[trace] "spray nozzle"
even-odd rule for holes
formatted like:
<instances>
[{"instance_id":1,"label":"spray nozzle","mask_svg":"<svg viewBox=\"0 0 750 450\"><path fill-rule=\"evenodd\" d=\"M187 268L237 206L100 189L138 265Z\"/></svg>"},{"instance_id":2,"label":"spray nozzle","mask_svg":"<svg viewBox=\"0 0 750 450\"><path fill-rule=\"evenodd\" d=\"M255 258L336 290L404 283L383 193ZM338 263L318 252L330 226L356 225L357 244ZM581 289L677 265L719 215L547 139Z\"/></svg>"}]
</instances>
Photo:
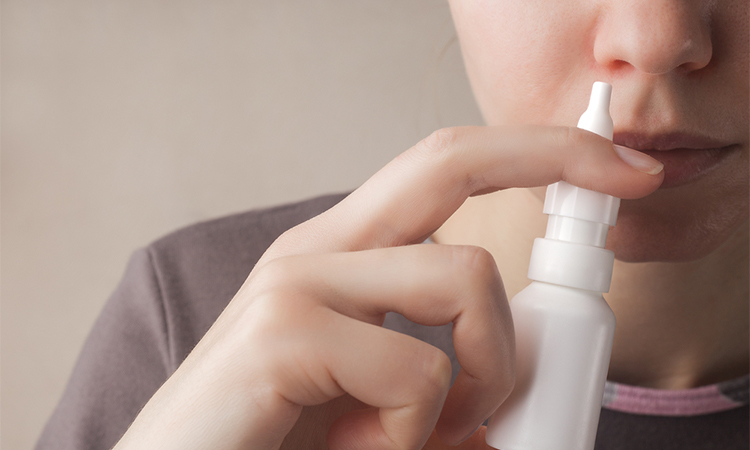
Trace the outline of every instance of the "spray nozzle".
<instances>
[{"instance_id":1,"label":"spray nozzle","mask_svg":"<svg viewBox=\"0 0 750 450\"><path fill-rule=\"evenodd\" d=\"M612 87L610 84L602 82L595 82L593 86L588 108L579 119L578 128L584 129L595 133L610 140L613 140L613 123L609 112Z\"/></svg>"},{"instance_id":2,"label":"spray nozzle","mask_svg":"<svg viewBox=\"0 0 750 450\"><path fill-rule=\"evenodd\" d=\"M544 239L536 239L529 268L529 279L601 292L608 292L611 278L614 256L612 252L604 249L609 227L615 225L620 202L620 198L581 188L562 181L548 186L543 212L549 215L547 231ZM578 122L578 127L593 132L611 140L613 133L613 125L609 110L612 87L608 83L596 82L593 87L589 106Z\"/></svg>"}]
</instances>

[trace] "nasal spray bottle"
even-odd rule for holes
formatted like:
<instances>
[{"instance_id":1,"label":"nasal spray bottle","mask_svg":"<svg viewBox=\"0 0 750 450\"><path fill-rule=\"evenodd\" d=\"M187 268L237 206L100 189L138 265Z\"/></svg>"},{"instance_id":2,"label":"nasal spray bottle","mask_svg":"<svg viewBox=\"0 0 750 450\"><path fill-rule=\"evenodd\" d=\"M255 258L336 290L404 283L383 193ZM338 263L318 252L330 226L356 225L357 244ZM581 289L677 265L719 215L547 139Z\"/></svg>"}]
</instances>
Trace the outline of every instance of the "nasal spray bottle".
<instances>
[{"instance_id":1,"label":"nasal spray bottle","mask_svg":"<svg viewBox=\"0 0 750 450\"><path fill-rule=\"evenodd\" d=\"M543 210L549 217L545 238L536 238L533 246L528 276L533 282L514 297L510 304L516 335L517 375L514 390L490 419L485 440L490 446L502 450L593 450L612 345L616 318L601 294L609 291L614 261L614 253L604 249L608 228L615 225L621 199L577 187L562 181L548 186ZM613 136L613 124L609 112L612 85L596 81L593 88L588 108L578 121L578 127L598 134L611 140Z\"/></svg>"}]
</instances>

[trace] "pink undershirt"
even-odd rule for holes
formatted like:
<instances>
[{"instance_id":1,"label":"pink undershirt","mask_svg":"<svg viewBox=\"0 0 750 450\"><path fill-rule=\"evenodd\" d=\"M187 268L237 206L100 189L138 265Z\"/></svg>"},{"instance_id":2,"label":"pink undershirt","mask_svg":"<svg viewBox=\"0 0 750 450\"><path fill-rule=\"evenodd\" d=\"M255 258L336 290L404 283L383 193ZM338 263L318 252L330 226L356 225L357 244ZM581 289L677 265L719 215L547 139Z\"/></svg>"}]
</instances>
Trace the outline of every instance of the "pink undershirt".
<instances>
[{"instance_id":1,"label":"pink undershirt","mask_svg":"<svg viewBox=\"0 0 750 450\"><path fill-rule=\"evenodd\" d=\"M740 378L719 383L690 389L668 390L631 386L607 381L602 404L606 409L635 414L669 416L692 416L719 412L743 406L748 404L748 389L750 377L746 375Z\"/></svg>"}]
</instances>

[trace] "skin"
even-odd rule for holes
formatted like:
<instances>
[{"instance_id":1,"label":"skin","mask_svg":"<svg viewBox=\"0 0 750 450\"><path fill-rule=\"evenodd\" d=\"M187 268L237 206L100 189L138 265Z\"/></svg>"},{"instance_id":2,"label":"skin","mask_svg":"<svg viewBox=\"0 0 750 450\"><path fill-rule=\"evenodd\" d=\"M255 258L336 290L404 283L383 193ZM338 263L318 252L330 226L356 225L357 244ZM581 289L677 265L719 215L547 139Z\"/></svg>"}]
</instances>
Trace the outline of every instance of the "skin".
<instances>
[{"instance_id":1,"label":"skin","mask_svg":"<svg viewBox=\"0 0 750 450\"><path fill-rule=\"evenodd\" d=\"M560 180L623 198L619 222L607 243L619 257L609 301L619 318L611 372L616 380L663 387L683 387L747 372L747 163L747 5L739 1L719 2L652 0L542 2L455 0L450 3L475 95L489 126L440 129L399 156L333 209L284 233L267 251L221 316L180 367L149 401L115 449L301 449L438 449L462 442L460 449L486 449L480 425L507 396L514 383L514 332L507 299L524 286L531 239L544 233L539 188ZM658 191L665 177L659 163L632 149L615 149L610 141L573 127L595 79L614 84L613 116L619 129L660 132L676 129L718 134L739 144L730 159L693 183ZM426 325L454 324L454 343L462 371L450 390L450 360L429 344L379 327L389 310ZM439 245L413 245L432 235Z\"/></svg>"}]
</instances>

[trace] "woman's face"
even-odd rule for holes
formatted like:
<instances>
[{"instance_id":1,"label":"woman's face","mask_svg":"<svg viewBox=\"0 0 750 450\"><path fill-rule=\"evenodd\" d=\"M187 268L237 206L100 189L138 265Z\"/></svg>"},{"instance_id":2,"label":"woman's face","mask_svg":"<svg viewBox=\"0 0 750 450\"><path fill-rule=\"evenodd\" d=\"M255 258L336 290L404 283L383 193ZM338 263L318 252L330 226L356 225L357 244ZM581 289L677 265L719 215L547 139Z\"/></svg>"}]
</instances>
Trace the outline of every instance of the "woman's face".
<instances>
[{"instance_id":1,"label":"woman's face","mask_svg":"<svg viewBox=\"0 0 750 450\"><path fill-rule=\"evenodd\" d=\"M610 231L608 246L623 261L682 261L696 259L716 249L731 236L746 232L748 216L748 143L749 125L748 21L750 5L747 0L449 0L467 70L475 96L488 125L521 124L575 125L587 103L593 81L606 81L613 85L611 112L615 127L614 142L648 152L665 164L665 182L659 190L644 199L622 201L617 227Z\"/></svg>"}]
</instances>

